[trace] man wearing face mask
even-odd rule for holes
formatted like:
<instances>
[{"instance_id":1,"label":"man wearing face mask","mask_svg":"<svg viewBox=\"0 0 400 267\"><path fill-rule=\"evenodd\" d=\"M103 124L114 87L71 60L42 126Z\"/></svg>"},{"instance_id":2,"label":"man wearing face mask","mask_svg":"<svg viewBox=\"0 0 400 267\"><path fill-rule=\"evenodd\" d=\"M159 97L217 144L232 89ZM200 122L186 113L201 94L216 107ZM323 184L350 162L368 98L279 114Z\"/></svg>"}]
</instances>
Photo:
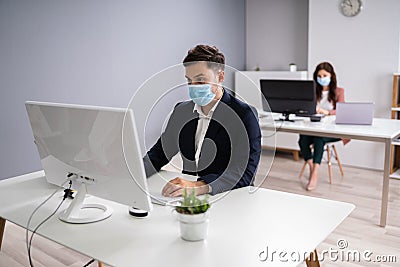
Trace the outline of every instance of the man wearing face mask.
<instances>
[{"instance_id":1,"label":"man wearing face mask","mask_svg":"<svg viewBox=\"0 0 400 267\"><path fill-rule=\"evenodd\" d=\"M223 87L225 60L224 55L214 46L199 45L189 50L183 61L191 101L180 102L176 105L170 117L165 130L154 146L148 151L144 159L147 177L157 172L170 161L173 156L180 152L183 162L183 173L198 176L198 181L189 181L177 176L166 184L161 192L165 196L174 197L182 195L184 188L194 188L197 195L208 193L215 194L246 186L252 185L259 161L261 150L261 133L255 109L234 97L227 89Z\"/></svg>"}]
</instances>

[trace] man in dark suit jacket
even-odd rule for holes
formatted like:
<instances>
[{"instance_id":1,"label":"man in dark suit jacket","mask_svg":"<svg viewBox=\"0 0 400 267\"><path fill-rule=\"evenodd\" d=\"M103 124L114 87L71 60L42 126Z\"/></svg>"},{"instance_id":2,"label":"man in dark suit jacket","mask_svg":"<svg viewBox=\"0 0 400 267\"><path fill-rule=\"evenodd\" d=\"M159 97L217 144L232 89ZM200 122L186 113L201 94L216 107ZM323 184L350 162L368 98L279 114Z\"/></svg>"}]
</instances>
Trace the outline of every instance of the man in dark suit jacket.
<instances>
[{"instance_id":1,"label":"man in dark suit jacket","mask_svg":"<svg viewBox=\"0 0 400 267\"><path fill-rule=\"evenodd\" d=\"M165 130L154 146L148 151L144 159L146 172L148 176L159 170L170 161L173 156L180 152L183 162L183 173L199 176L198 181L190 181L177 177L166 184L162 191L164 196L181 196L184 188L195 188L197 194L215 194L242 187L252 185L259 161L261 150L261 134L255 109L249 105L235 98L227 89L223 88L225 57L215 46L199 45L190 50L183 61L188 82L189 92L192 101L181 102L176 105L170 117Z\"/></svg>"}]
</instances>

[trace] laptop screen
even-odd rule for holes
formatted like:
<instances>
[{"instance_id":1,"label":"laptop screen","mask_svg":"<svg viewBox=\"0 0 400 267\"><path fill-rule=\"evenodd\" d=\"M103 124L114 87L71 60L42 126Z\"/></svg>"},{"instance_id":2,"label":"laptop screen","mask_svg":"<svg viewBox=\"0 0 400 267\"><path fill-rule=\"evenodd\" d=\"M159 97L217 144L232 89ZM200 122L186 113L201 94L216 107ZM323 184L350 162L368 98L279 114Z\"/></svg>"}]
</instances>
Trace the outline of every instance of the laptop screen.
<instances>
[{"instance_id":1,"label":"laptop screen","mask_svg":"<svg viewBox=\"0 0 400 267\"><path fill-rule=\"evenodd\" d=\"M359 102L351 102L343 103L345 102L340 102L336 104L336 124L343 124L366 125L371 125L373 121L374 107L374 103L368 102L361 103Z\"/></svg>"}]
</instances>

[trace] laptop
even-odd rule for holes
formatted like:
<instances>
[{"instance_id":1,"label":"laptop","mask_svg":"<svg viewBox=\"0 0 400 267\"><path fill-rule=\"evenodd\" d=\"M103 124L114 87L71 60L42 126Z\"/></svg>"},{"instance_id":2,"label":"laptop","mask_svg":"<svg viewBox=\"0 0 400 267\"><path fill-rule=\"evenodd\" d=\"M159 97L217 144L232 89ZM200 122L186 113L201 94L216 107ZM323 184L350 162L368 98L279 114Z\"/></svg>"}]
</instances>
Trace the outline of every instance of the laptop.
<instances>
[{"instance_id":1,"label":"laptop","mask_svg":"<svg viewBox=\"0 0 400 267\"><path fill-rule=\"evenodd\" d=\"M336 104L336 124L343 124L364 125L371 125L373 120L374 112L374 103L370 102L341 102Z\"/></svg>"}]
</instances>

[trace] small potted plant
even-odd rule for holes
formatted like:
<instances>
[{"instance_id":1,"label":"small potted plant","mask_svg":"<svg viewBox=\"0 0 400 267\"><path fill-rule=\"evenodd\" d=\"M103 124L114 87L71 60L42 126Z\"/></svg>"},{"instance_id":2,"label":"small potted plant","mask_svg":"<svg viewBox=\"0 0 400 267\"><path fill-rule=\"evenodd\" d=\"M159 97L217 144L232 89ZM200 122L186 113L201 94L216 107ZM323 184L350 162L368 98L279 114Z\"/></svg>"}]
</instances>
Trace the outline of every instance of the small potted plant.
<instances>
[{"instance_id":1,"label":"small potted plant","mask_svg":"<svg viewBox=\"0 0 400 267\"><path fill-rule=\"evenodd\" d=\"M297 71L297 67L295 63L291 63L290 62L289 67L290 72L294 72Z\"/></svg>"},{"instance_id":2,"label":"small potted plant","mask_svg":"<svg viewBox=\"0 0 400 267\"><path fill-rule=\"evenodd\" d=\"M183 192L183 197L178 206L175 207L180 225L181 238L188 241L198 241L206 239L208 231L209 215L209 211L210 205L208 200L209 196L205 195L202 199L198 198L195 194L195 190L191 190L189 195L186 189Z\"/></svg>"}]
</instances>

